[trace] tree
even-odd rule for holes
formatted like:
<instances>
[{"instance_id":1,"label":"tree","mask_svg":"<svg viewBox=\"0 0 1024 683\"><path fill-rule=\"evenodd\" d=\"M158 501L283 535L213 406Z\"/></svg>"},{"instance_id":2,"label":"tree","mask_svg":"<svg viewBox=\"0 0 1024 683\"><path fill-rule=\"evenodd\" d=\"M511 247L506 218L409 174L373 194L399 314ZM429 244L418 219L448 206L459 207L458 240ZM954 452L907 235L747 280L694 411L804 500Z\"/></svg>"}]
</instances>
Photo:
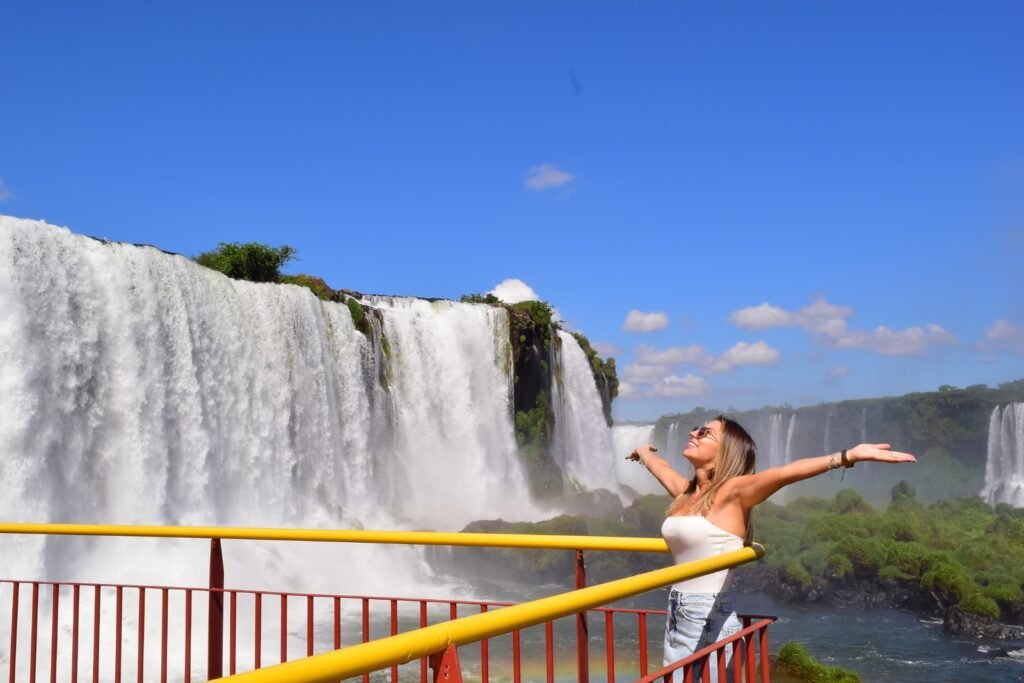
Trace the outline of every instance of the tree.
<instances>
[{"instance_id":1,"label":"tree","mask_svg":"<svg viewBox=\"0 0 1024 683\"><path fill-rule=\"evenodd\" d=\"M285 245L275 248L265 244L253 242L244 244L220 242L217 250L202 253L195 257L195 261L201 265L219 271L232 278L261 282L275 282L279 279L281 268L290 261L296 259L296 251L293 247Z\"/></svg>"}]
</instances>

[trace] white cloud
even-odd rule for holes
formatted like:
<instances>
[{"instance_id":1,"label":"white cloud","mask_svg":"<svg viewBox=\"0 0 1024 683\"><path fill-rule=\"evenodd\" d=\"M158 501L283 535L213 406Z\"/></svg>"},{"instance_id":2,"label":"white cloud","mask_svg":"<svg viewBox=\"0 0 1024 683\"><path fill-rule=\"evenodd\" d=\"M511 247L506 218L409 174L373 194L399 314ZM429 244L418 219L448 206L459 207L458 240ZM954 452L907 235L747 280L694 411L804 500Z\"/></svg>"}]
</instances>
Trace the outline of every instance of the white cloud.
<instances>
[{"instance_id":1,"label":"white cloud","mask_svg":"<svg viewBox=\"0 0 1024 683\"><path fill-rule=\"evenodd\" d=\"M527 284L521 280L513 278L509 278L504 280L493 288L489 293L507 303L518 303L524 301L540 301L539 297L535 291Z\"/></svg>"},{"instance_id":2,"label":"white cloud","mask_svg":"<svg viewBox=\"0 0 1024 683\"><path fill-rule=\"evenodd\" d=\"M596 342L591 342L591 346L603 357L616 356L622 354L623 350L622 348L612 343L598 341Z\"/></svg>"},{"instance_id":3,"label":"white cloud","mask_svg":"<svg viewBox=\"0 0 1024 683\"><path fill-rule=\"evenodd\" d=\"M554 165L545 163L540 165L534 166L527 170L525 181L526 186L531 190L540 191L561 186L571 182L576 178L573 175L560 169Z\"/></svg>"},{"instance_id":4,"label":"white cloud","mask_svg":"<svg viewBox=\"0 0 1024 683\"><path fill-rule=\"evenodd\" d=\"M896 330L883 325L876 327L873 331L848 329L847 319L854 315L851 308L832 304L819 297L810 305L796 311L788 311L765 303L736 311L729 316L729 321L743 329L758 330L773 327L801 327L813 336L817 343L825 347L836 348L867 349L885 355L921 355L933 347L956 343L955 337L943 328L933 323Z\"/></svg>"},{"instance_id":5,"label":"white cloud","mask_svg":"<svg viewBox=\"0 0 1024 683\"><path fill-rule=\"evenodd\" d=\"M704 378L689 374L681 377L673 375L664 378L658 381L653 388L651 394L656 397L673 398L699 396L707 393L708 385Z\"/></svg>"},{"instance_id":6,"label":"white cloud","mask_svg":"<svg viewBox=\"0 0 1024 683\"><path fill-rule=\"evenodd\" d=\"M825 378L825 383L831 385L836 385L844 378L850 374L849 368L844 366L836 366L829 370Z\"/></svg>"},{"instance_id":7,"label":"white cloud","mask_svg":"<svg viewBox=\"0 0 1024 683\"><path fill-rule=\"evenodd\" d=\"M0 178L0 202L5 201L14 195L12 193L6 184L2 178Z\"/></svg>"},{"instance_id":8,"label":"white cloud","mask_svg":"<svg viewBox=\"0 0 1024 683\"><path fill-rule=\"evenodd\" d=\"M668 318L666 314L662 312L655 312L647 313L634 309L628 313L622 327L623 331L644 333L651 332L663 329L668 326Z\"/></svg>"},{"instance_id":9,"label":"white cloud","mask_svg":"<svg viewBox=\"0 0 1024 683\"><path fill-rule=\"evenodd\" d=\"M620 381L618 387L618 398L622 398L626 399L639 397L633 385L627 382Z\"/></svg>"},{"instance_id":10,"label":"white cloud","mask_svg":"<svg viewBox=\"0 0 1024 683\"><path fill-rule=\"evenodd\" d=\"M727 372L738 366L765 365L772 365L777 363L780 357L779 351L770 347L763 341L758 341L753 343L739 342L724 353L717 357L708 355L705 360L707 374L714 374Z\"/></svg>"},{"instance_id":11,"label":"white cloud","mask_svg":"<svg viewBox=\"0 0 1024 683\"><path fill-rule=\"evenodd\" d=\"M682 347L675 347L659 350L649 345L643 344L638 347L636 359L639 363L655 365L672 365L697 362L704 354L704 347L697 345Z\"/></svg>"},{"instance_id":12,"label":"white cloud","mask_svg":"<svg viewBox=\"0 0 1024 683\"><path fill-rule=\"evenodd\" d=\"M938 325L928 323L923 327L915 326L895 331L883 325L878 326L873 332L853 331L827 338L829 344L838 348L870 349L885 355L912 356L922 355L934 346L955 344L956 340L953 335Z\"/></svg>"},{"instance_id":13,"label":"white cloud","mask_svg":"<svg viewBox=\"0 0 1024 683\"><path fill-rule=\"evenodd\" d=\"M671 368L663 365L655 365L632 363L623 367L621 371L621 376L627 381L634 384L651 384L666 377L671 374Z\"/></svg>"},{"instance_id":14,"label":"white cloud","mask_svg":"<svg viewBox=\"0 0 1024 683\"><path fill-rule=\"evenodd\" d=\"M743 329L756 331L774 327L783 327L795 324L791 314L780 308L772 306L766 302L758 306L745 308L734 312L728 318L729 322Z\"/></svg>"},{"instance_id":15,"label":"white cloud","mask_svg":"<svg viewBox=\"0 0 1024 683\"><path fill-rule=\"evenodd\" d=\"M981 346L987 350L1003 350L1024 353L1024 329L1004 319L995 320L993 325L985 331L985 341Z\"/></svg>"}]
</instances>

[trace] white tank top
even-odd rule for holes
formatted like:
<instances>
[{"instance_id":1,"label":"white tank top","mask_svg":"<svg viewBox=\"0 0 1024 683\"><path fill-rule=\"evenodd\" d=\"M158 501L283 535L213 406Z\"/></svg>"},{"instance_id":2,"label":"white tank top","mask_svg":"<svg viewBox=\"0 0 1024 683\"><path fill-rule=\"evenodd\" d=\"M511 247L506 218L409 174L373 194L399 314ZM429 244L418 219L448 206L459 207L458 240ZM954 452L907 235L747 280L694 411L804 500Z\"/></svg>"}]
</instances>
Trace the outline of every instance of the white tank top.
<instances>
[{"instance_id":1,"label":"white tank top","mask_svg":"<svg viewBox=\"0 0 1024 683\"><path fill-rule=\"evenodd\" d=\"M662 526L662 533L671 551L676 564L717 556L743 547L743 539L714 525L702 516L668 516ZM699 577L677 583L672 587L680 592L695 593L716 593L727 590L731 582L731 570L726 569Z\"/></svg>"}]
</instances>

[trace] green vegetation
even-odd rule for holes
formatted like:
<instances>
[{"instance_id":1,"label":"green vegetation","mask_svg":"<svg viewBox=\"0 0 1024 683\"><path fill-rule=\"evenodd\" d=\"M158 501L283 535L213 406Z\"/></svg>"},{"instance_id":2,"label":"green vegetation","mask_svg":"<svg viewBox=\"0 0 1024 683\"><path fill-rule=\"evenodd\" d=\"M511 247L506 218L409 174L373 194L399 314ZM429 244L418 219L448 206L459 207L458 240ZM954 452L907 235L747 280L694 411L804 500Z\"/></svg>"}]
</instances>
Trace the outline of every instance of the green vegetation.
<instances>
[{"instance_id":1,"label":"green vegetation","mask_svg":"<svg viewBox=\"0 0 1024 683\"><path fill-rule=\"evenodd\" d=\"M767 502L756 509L756 537L769 549L762 563L738 570L756 583L770 586L775 580L801 592L827 594L861 585L908 589L940 609L957 606L965 613L996 619L1017 613L1024 607L1024 511L1003 504L992 508L976 497L945 500L926 507L916 501L913 487L903 480L892 489L891 503L883 513L872 509L851 489L842 490L831 502L804 497L784 507Z\"/></svg>"},{"instance_id":2,"label":"green vegetation","mask_svg":"<svg viewBox=\"0 0 1024 683\"><path fill-rule=\"evenodd\" d=\"M287 244L276 248L260 243L229 243L221 242L216 250L199 254L194 260L201 265L219 271L232 278L261 282L277 282L280 276L280 271L283 266L296 258L296 250Z\"/></svg>"},{"instance_id":3,"label":"green vegetation","mask_svg":"<svg viewBox=\"0 0 1024 683\"><path fill-rule=\"evenodd\" d=\"M859 683L860 677L854 672L838 667L827 667L821 664L811 657L805 646L794 641L789 641L782 646L776 658L772 678L783 683Z\"/></svg>"},{"instance_id":4,"label":"green vegetation","mask_svg":"<svg viewBox=\"0 0 1024 683\"><path fill-rule=\"evenodd\" d=\"M316 296L322 300L331 301L339 301L345 296L329 287L324 280L318 277L301 274L295 275L280 275L276 281L283 284L294 284L300 286L306 287L312 291Z\"/></svg>"}]
</instances>

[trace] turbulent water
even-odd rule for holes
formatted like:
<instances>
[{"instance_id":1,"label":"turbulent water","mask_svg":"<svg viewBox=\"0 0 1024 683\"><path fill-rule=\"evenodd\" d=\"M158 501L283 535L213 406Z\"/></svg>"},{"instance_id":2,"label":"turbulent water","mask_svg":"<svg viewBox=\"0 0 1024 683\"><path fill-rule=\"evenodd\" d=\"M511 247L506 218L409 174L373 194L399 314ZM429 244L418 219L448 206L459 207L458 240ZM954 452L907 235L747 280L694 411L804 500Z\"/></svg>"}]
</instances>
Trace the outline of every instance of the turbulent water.
<instances>
[{"instance_id":1,"label":"turbulent water","mask_svg":"<svg viewBox=\"0 0 1024 683\"><path fill-rule=\"evenodd\" d=\"M531 519L540 514L531 503L512 432L508 319L504 310L488 306L372 297L364 303L379 310L389 348L382 350L378 333L367 338L355 328L348 306L319 300L303 287L237 281L156 248L101 242L38 222L0 217L0 453L0 478L4 483L0 515L3 520L205 525L458 528L476 518ZM151 567L136 540L118 563L83 550L85 543L30 537L4 538L8 575L84 577L82 571L140 570L139 579L169 580L169 566ZM262 579L259 568L280 564L285 553L270 545L262 557L235 570ZM359 561L323 574L375 578ZM202 579L201 570L182 569L182 580ZM346 558L363 552L346 547Z\"/></svg>"},{"instance_id":2,"label":"turbulent water","mask_svg":"<svg viewBox=\"0 0 1024 683\"><path fill-rule=\"evenodd\" d=\"M990 419L988 446L984 487L981 494L989 504L1008 503L1016 507L1024 507L1024 403L1015 403L993 409Z\"/></svg>"}]
</instances>

